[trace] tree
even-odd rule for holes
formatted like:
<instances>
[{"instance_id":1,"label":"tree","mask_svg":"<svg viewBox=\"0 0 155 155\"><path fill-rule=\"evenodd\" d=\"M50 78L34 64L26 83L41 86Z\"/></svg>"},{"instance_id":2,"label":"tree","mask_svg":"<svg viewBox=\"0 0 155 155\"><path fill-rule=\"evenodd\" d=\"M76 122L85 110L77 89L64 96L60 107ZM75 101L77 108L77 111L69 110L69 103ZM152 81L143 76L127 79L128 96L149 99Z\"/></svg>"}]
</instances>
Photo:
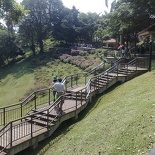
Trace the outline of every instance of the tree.
<instances>
[{"instance_id":1,"label":"tree","mask_svg":"<svg viewBox=\"0 0 155 155\"><path fill-rule=\"evenodd\" d=\"M13 35L14 31L14 29L13 29L16 24L17 24L24 14L25 12L24 8L18 3L14 0L1 0L0 3L0 18L4 20L7 26L8 30L8 33L9 31L10 35Z\"/></svg>"},{"instance_id":2,"label":"tree","mask_svg":"<svg viewBox=\"0 0 155 155\"><path fill-rule=\"evenodd\" d=\"M84 13L80 13L79 16L79 20L81 29L79 34L79 38L83 39L84 40L86 41L84 42L91 43L92 43L93 35L96 30L97 30L96 25L98 21L99 17L100 16L96 13L90 13L90 12L86 14Z\"/></svg>"},{"instance_id":3,"label":"tree","mask_svg":"<svg viewBox=\"0 0 155 155\"><path fill-rule=\"evenodd\" d=\"M4 29L0 29L0 66L4 65L6 65L4 64L9 62L9 58L15 58L16 55L15 54L16 46L14 42L15 42L15 38L14 37L10 37L10 36L6 29L2 28Z\"/></svg>"},{"instance_id":4,"label":"tree","mask_svg":"<svg viewBox=\"0 0 155 155\"><path fill-rule=\"evenodd\" d=\"M61 24L62 15L64 12L63 13L63 8L64 8L62 3L61 0L24 0L22 4L24 5L27 10L29 10L29 11L26 17L28 17L31 21L31 27L33 27L33 31L35 32L39 46L40 50L40 54L44 52L44 47L43 40L48 38L49 37L50 37L52 31L54 31L55 27Z\"/></svg>"},{"instance_id":5,"label":"tree","mask_svg":"<svg viewBox=\"0 0 155 155\"><path fill-rule=\"evenodd\" d=\"M79 23L78 16L79 12L78 11L74 6L72 9L65 8L64 11L63 16L62 14L60 23L55 24L53 28L53 36L56 40L65 41L66 45L68 43L74 43L77 38L78 34Z\"/></svg>"},{"instance_id":6,"label":"tree","mask_svg":"<svg viewBox=\"0 0 155 155\"><path fill-rule=\"evenodd\" d=\"M36 53L35 49L36 45L35 46L36 42L37 38L36 40L36 34L35 30L31 21L31 18L27 16L28 17L24 17L20 25L19 26L19 30L18 32L19 36L18 34L19 39L18 40L20 39L21 40L23 45L30 45L33 55L36 55Z\"/></svg>"},{"instance_id":7,"label":"tree","mask_svg":"<svg viewBox=\"0 0 155 155\"><path fill-rule=\"evenodd\" d=\"M107 13L108 28L107 26L108 32L113 34L113 36L122 35L124 40L128 45L128 41L133 40L134 37L136 42L136 36L135 34L140 31L154 23L155 1L153 0L147 0L149 1L144 0L138 1L140 0L118 0L116 4L116 1L113 1L111 9L111 11L108 15Z\"/></svg>"},{"instance_id":8,"label":"tree","mask_svg":"<svg viewBox=\"0 0 155 155\"><path fill-rule=\"evenodd\" d=\"M44 50L43 40L47 38L48 30L48 19L47 12L48 4L48 0L25 0L21 3L25 6L25 8L30 11L26 15L30 21L29 23L31 24L31 29L33 26L33 30L32 29L30 30L31 32L35 31L37 37L37 41L39 45L40 51L41 54L42 52L43 54Z\"/></svg>"}]
</instances>

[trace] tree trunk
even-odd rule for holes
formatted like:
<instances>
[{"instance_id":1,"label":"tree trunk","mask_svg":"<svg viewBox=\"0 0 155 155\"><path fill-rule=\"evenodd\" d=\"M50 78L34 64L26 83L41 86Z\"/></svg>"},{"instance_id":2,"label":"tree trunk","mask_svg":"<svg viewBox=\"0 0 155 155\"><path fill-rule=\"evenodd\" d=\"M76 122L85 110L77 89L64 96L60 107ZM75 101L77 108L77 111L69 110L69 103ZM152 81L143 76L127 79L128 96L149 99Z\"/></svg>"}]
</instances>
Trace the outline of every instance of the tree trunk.
<instances>
[{"instance_id":1,"label":"tree trunk","mask_svg":"<svg viewBox=\"0 0 155 155\"><path fill-rule=\"evenodd\" d=\"M33 36L31 39L31 49L33 53L33 55L36 55L35 50L35 46Z\"/></svg>"},{"instance_id":2,"label":"tree trunk","mask_svg":"<svg viewBox=\"0 0 155 155\"><path fill-rule=\"evenodd\" d=\"M43 41L41 40L39 40L39 43L40 53L43 53L44 52Z\"/></svg>"},{"instance_id":3,"label":"tree trunk","mask_svg":"<svg viewBox=\"0 0 155 155\"><path fill-rule=\"evenodd\" d=\"M33 44L32 43L31 48L33 55L36 55L35 50L35 45Z\"/></svg>"}]
</instances>

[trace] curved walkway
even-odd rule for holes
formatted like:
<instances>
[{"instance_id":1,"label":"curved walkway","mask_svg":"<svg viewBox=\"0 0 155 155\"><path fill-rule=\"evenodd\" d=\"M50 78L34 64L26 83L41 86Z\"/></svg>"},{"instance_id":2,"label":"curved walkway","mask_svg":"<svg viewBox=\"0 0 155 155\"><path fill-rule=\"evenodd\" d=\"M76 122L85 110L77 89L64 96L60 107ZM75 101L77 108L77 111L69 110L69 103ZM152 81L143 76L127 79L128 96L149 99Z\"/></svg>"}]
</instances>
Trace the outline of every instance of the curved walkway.
<instances>
[{"instance_id":1,"label":"curved walkway","mask_svg":"<svg viewBox=\"0 0 155 155\"><path fill-rule=\"evenodd\" d=\"M134 76L147 71L147 67L139 67L137 61L133 64L123 64L123 67L120 67L120 64L113 66L107 71L88 80L87 85L81 85L68 89L66 95L59 98L54 103L50 101L50 89L48 90L49 94L45 94L38 91L29 97L32 97L27 100L25 106L30 102L32 107L32 102L35 103L34 105L25 116L9 122L5 127L0 130L0 147L3 152L7 152L8 155L12 155L21 151L28 147L34 148L39 144L37 143L41 141L52 135L54 131L58 128L61 123L66 120L72 118L77 119L79 114L87 105L87 104L91 103L93 97L97 94L103 93L107 89L119 81L124 82L134 77ZM45 97L49 98L49 101L44 101L44 107L40 108L37 108L37 99L40 97L36 97L36 93L40 94ZM62 113L57 113L57 107L61 105L63 103L62 109Z\"/></svg>"}]
</instances>

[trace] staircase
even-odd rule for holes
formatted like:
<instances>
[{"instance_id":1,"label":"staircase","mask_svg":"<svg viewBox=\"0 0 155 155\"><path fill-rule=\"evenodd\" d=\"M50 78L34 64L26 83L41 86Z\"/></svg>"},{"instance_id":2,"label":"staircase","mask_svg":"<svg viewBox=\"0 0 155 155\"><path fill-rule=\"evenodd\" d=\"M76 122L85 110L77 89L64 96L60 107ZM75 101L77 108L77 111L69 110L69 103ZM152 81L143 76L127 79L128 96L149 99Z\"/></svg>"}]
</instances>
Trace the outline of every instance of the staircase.
<instances>
[{"instance_id":1,"label":"staircase","mask_svg":"<svg viewBox=\"0 0 155 155\"><path fill-rule=\"evenodd\" d=\"M147 71L148 69L148 59L144 58L136 58L128 62L124 62L123 60L117 61L117 63L103 72L89 79L85 85L79 85L78 82L71 81L71 87L67 87L66 94L60 97L54 102L52 102L50 97L51 95L51 89L45 89L39 90L29 95L21 104L9 106L9 107L0 108L0 113L1 119L0 125L4 127L0 129L0 155L7 153L8 155L12 155L21 151L26 148L31 146L35 148L39 142L47 138L52 135L55 130L59 127L62 122L71 118L77 119L80 112L89 104L91 104L92 98L97 94L101 94L110 87L118 82L124 82L134 77ZM9 115L13 115L17 109L20 110L20 115L12 120L7 119ZM75 75L70 77L68 76L64 79L64 83L69 81L68 79L74 80L79 78L79 75L77 73L77 78L71 78L76 76ZM58 107L62 107L60 106L63 105L61 111L58 111ZM41 97L43 102L39 102Z\"/></svg>"}]
</instances>

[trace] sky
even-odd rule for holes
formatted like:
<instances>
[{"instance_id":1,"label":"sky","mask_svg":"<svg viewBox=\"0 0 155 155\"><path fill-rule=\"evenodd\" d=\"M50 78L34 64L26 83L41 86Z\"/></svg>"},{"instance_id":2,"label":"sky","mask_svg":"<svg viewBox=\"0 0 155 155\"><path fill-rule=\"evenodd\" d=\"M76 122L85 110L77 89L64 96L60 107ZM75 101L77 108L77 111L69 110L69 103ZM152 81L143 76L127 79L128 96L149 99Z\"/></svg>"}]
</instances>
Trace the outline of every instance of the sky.
<instances>
[{"instance_id":1,"label":"sky","mask_svg":"<svg viewBox=\"0 0 155 155\"><path fill-rule=\"evenodd\" d=\"M62 1L65 7L66 6L68 8L72 8L72 6L75 6L77 10L78 9L81 12L87 13L88 12L93 12L91 13L95 12L99 14L101 13L104 14L104 10L105 11L109 12L111 4L111 2L114 0L109 0L108 7L108 9L105 5L105 0L62 0ZM17 2L21 2L23 0L16 0Z\"/></svg>"}]
</instances>

